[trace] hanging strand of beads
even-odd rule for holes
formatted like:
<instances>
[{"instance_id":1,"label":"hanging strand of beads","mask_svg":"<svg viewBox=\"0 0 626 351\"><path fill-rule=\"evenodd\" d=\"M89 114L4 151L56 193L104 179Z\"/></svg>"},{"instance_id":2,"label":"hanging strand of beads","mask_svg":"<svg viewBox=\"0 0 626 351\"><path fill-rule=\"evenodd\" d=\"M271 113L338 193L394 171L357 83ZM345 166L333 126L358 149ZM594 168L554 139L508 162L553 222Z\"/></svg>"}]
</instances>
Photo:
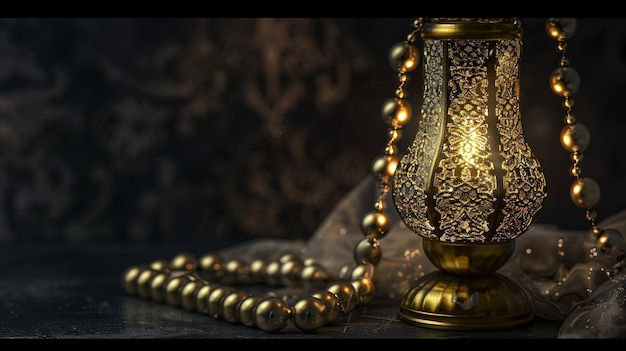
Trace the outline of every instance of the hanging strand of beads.
<instances>
[{"instance_id":1,"label":"hanging strand of beads","mask_svg":"<svg viewBox=\"0 0 626 351\"><path fill-rule=\"evenodd\" d=\"M382 120L388 127L386 144L384 154L374 159L371 166L372 173L379 183L379 192L375 202L373 210L364 216L362 222L362 232L366 237L358 247L359 256L364 257L369 256L370 261L379 262L380 251L378 241L386 235L390 228L390 222L385 210L385 200L390 190L390 183L400 158L397 144L402 136L401 129L410 121L412 112L405 86L408 81L408 73L412 71L418 66L420 59L419 51L415 44L417 33L423 28L423 18L418 18L413 23L414 30L408 34L406 40L393 45L389 52L389 64L397 73L399 84L394 97L384 101L382 108ZM357 259L358 263L363 259Z\"/></svg>"},{"instance_id":2,"label":"hanging strand of beads","mask_svg":"<svg viewBox=\"0 0 626 351\"><path fill-rule=\"evenodd\" d=\"M563 103L565 110L564 127L561 132L560 139L563 148L571 154L572 165L569 172L575 179L570 188L571 199L575 205L586 210L586 218L591 224L592 230L596 240L596 247L589 253L592 257L599 254L612 256L615 261L612 274L619 272L623 268L625 247L624 240L620 232L614 229L604 229L597 226L597 213L595 208L601 197L601 191L597 182L589 177L583 177L580 163L583 158L583 153L588 147L590 143L590 133L587 127L576 120L572 113L574 102L572 96L580 89L580 77L577 71L571 67L567 55L567 41L575 32L578 21L574 18L548 18L545 23L546 31L550 37L557 41L557 49L560 54L559 67L553 71L550 77L550 87L555 94L564 98Z\"/></svg>"}]
</instances>

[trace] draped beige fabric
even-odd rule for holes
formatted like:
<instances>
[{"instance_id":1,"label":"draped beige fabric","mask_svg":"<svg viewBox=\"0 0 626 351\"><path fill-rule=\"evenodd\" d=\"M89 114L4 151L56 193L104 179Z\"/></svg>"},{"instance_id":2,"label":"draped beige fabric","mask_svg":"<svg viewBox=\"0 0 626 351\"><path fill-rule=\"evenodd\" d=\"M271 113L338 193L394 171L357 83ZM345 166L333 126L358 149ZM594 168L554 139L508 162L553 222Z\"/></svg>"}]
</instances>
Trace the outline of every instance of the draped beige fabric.
<instances>
[{"instance_id":1,"label":"draped beige fabric","mask_svg":"<svg viewBox=\"0 0 626 351\"><path fill-rule=\"evenodd\" d=\"M515 254L499 272L518 282L533 298L534 312L537 316L562 323L559 338L626 338L626 314L624 308L626 297L626 272L622 270L615 274L611 274L613 266L616 262L614 257L601 255L590 258L589 252L594 247L594 237L591 231L563 230L553 225L535 223L528 231L516 239ZM373 181L365 180L341 201L308 241L276 240L266 240L262 239L231 248L224 252L225 256L270 257L289 251L298 252L306 258L311 258L322 263L332 275L343 265L353 263L353 250L356 244L364 238L360 230L360 219L374 201L376 185ZM384 256L377 267L377 296L400 300L405 290L422 276L436 269L423 253L420 236L408 230L393 211L392 216L395 224L389 234L380 241ZM600 227L626 233L626 210L616 213L599 223Z\"/></svg>"}]
</instances>

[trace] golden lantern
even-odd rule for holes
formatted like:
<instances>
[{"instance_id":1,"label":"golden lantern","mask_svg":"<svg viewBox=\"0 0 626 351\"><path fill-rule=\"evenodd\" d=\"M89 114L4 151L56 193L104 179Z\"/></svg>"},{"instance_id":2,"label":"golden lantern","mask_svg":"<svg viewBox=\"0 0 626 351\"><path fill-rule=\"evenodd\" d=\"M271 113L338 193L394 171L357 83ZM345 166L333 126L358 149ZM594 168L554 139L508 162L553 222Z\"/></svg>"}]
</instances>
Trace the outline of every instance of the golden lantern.
<instances>
[{"instance_id":1,"label":"golden lantern","mask_svg":"<svg viewBox=\"0 0 626 351\"><path fill-rule=\"evenodd\" d=\"M513 255L516 238L527 230L539 215L546 195L546 181L540 165L524 137L520 112L520 63L522 48L522 27L516 19L502 19L432 18L425 22L422 29L424 82L422 105L418 127L414 140L398 163L392 178L392 197L397 210L405 225L423 238L423 250L428 258L438 269L417 281L405 294L400 305L399 318L406 323L437 329L458 330L504 329L521 326L533 320L532 303L528 295L511 280L497 272Z\"/></svg>"}]
</instances>

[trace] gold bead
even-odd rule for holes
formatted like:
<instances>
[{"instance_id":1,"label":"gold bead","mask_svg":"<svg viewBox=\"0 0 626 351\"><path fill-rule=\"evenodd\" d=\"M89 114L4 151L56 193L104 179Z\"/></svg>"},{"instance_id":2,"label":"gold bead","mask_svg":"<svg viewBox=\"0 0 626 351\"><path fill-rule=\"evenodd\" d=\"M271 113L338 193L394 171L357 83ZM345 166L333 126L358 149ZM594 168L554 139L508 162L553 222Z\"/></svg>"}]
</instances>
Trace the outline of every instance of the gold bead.
<instances>
[{"instance_id":1,"label":"gold bead","mask_svg":"<svg viewBox=\"0 0 626 351\"><path fill-rule=\"evenodd\" d=\"M564 119L564 123L568 125L572 125L576 123L576 121L575 117L571 115L567 115Z\"/></svg>"},{"instance_id":2,"label":"gold bead","mask_svg":"<svg viewBox=\"0 0 626 351\"><path fill-rule=\"evenodd\" d=\"M279 262L282 264L283 264L290 261L296 260L300 260L300 258L297 254L291 253L284 253L286 254L282 254L279 258Z\"/></svg>"},{"instance_id":3,"label":"gold bead","mask_svg":"<svg viewBox=\"0 0 626 351\"><path fill-rule=\"evenodd\" d=\"M265 280L267 265L266 261L262 259L254 259L249 265L249 274L251 282L256 283L260 283Z\"/></svg>"},{"instance_id":4,"label":"gold bead","mask_svg":"<svg viewBox=\"0 0 626 351\"><path fill-rule=\"evenodd\" d=\"M594 206L599 202L601 195L600 188L596 181L590 178L586 177L584 178L576 179L572 185L570 189L570 193L571 199L575 205L579 207L588 209Z\"/></svg>"},{"instance_id":5,"label":"gold bead","mask_svg":"<svg viewBox=\"0 0 626 351\"><path fill-rule=\"evenodd\" d=\"M570 67L559 67L553 71L550 77L550 86L552 90L555 94L559 96L566 97L573 95L577 92L580 86L580 78L578 72L574 69Z\"/></svg>"},{"instance_id":6,"label":"gold bead","mask_svg":"<svg viewBox=\"0 0 626 351\"><path fill-rule=\"evenodd\" d=\"M201 276L205 279L209 281L214 281L220 279L224 273L222 268L224 261L223 257L217 253L207 253L199 258L199 272Z\"/></svg>"},{"instance_id":7,"label":"gold bead","mask_svg":"<svg viewBox=\"0 0 626 351\"><path fill-rule=\"evenodd\" d=\"M295 259L290 261L285 262L281 265L280 270L282 284L288 287L295 287L301 285L301 273L304 266L303 262L299 259Z\"/></svg>"},{"instance_id":8,"label":"gold bead","mask_svg":"<svg viewBox=\"0 0 626 351\"><path fill-rule=\"evenodd\" d=\"M566 125L561 131L560 137L561 143L564 149L570 152L580 153L586 150L590 143L590 135L589 131L586 126L580 123L576 123L571 125Z\"/></svg>"},{"instance_id":9,"label":"gold bead","mask_svg":"<svg viewBox=\"0 0 626 351\"><path fill-rule=\"evenodd\" d=\"M397 155L389 155L391 156L386 156L386 166L384 170L385 179L390 179L394 174L400 159Z\"/></svg>"},{"instance_id":10,"label":"gold bead","mask_svg":"<svg viewBox=\"0 0 626 351\"><path fill-rule=\"evenodd\" d=\"M402 131L398 128L392 128L388 130L387 134L389 142L395 143L397 141L402 138Z\"/></svg>"},{"instance_id":11,"label":"gold bead","mask_svg":"<svg viewBox=\"0 0 626 351\"><path fill-rule=\"evenodd\" d=\"M184 309L190 311L196 311L196 300L195 295L198 289L203 285L202 281L193 279L195 280L191 280L183 285L180 290L180 306Z\"/></svg>"},{"instance_id":12,"label":"gold bead","mask_svg":"<svg viewBox=\"0 0 626 351\"><path fill-rule=\"evenodd\" d=\"M281 269L281 263L278 261L272 261L268 263L266 270L267 282L268 284L277 286L282 284Z\"/></svg>"},{"instance_id":13,"label":"gold bead","mask_svg":"<svg viewBox=\"0 0 626 351\"><path fill-rule=\"evenodd\" d=\"M150 268L154 270L166 273L170 273L171 272L171 268L170 261L166 259L160 259L158 260L152 261L150 264Z\"/></svg>"},{"instance_id":14,"label":"gold bead","mask_svg":"<svg viewBox=\"0 0 626 351\"><path fill-rule=\"evenodd\" d=\"M412 108L409 102L406 99L397 97L386 100L383 104L381 114L383 122L388 126L393 127L401 127L405 125L410 121L412 113Z\"/></svg>"},{"instance_id":15,"label":"gold bead","mask_svg":"<svg viewBox=\"0 0 626 351\"><path fill-rule=\"evenodd\" d=\"M198 261L196 255L192 253L188 252L184 252L178 254L172 258L170 265L172 270L176 270L193 271L196 269Z\"/></svg>"},{"instance_id":16,"label":"gold bead","mask_svg":"<svg viewBox=\"0 0 626 351\"><path fill-rule=\"evenodd\" d=\"M406 83L408 80L408 75L404 72L399 72L397 76L399 82L402 83Z\"/></svg>"},{"instance_id":17,"label":"gold bead","mask_svg":"<svg viewBox=\"0 0 626 351\"><path fill-rule=\"evenodd\" d=\"M387 156L393 156L397 154L399 150L397 146L393 144L388 144L385 148L384 154Z\"/></svg>"},{"instance_id":18,"label":"gold bead","mask_svg":"<svg viewBox=\"0 0 626 351\"><path fill-rule=\"evenodd\" d=\"M372 174L374 178L380 181L384 175L385 174L386 162L386 157L382 155L378 155L380 156L375 157L372 162L370 167Z\"/></svg>"},{"instance_id":19,"label":"gold bead","mask_svg":"<svg viewBox=\"0 0 626 351\"><path fill-rule=\"evenodd\" d=\"M339 317L341 313L341 304L338 298L335 294L330 292L326 290L319 290L311 295L319 299L325 303L327 311L326 324L334 323Z\"/></svg>"},{"instance_id":20,"label":"gold bead","mask_svg":"<svg viewBox=\"0 0 626 351\"><path fill-rule=\"evenodd\" d=\"M580 177L582 173L582 172L581 168L575 165L574 165L570 168L570 172L572 176L576 177Z\"/></svg>"},{"instance_id":21,"label":"gold bead","mask_svg":"<svg viewBox=\"0 0 626 351\"><path fill-rule=\"evenodd\" d=\"M265 299L263 296L256 295L252 295L242 300L238 307L239 321L240 323L251 327L255 326L254 321L254 313L256 308L259 303Z\"/></svg>"},{"instance_id":22,"label":"gold bead","mask_svg":"<svg viewBox=\"0 0 626 351\"><path fill-rule=\"evenodd\" d=\"M235 258L229 260L224 263L223 268L224 273L222 278L223 284L238 284L244 282L247 271L247 262L241 259Z\"/></svg>"},{"instance_id":23,"label":"gold bead","mask_svg":"<svg viewBox=\"0 0 626 351\"><path fill-rule=\"evenodd\" d=\"M229 322L234 323L240 323L239 306L242 301L251 295L250 293L242 291L234 291L224 296L221 305L220 313L223 319Z\"/></svg>"},{"instance_id":24,"label":"gold bead","mask_svg":"<svg viewBox=\"0 0 626 351\"><path fill-rule=\"evenodd\" d=\"M597 218L597 211L593 209L587 209L586 214L585 212L585 217L588 221L595 222Z\"/></svg>"},{"instance_id":25,"label":"gold bead","mask_svg":"<svg viewBox=\"0 0 626 351\"><path fill-rule=\"evenodd\" d=\"M365 277L354 280L350 282L354 286L358 298L358 302L362 305L369 303L374 298L375 292L375 287L372 279Z\"/></svg>"},{"instance_id":26,"label":"gold bead","mask_svg":"<svg viewBox=\"0 0 626 351\"><path fill-rule=\"evenodd\" d=\"M397 89L396 89L395 93L395 97L398 99L406 99L408 95L406 91L405 91L403 86L402 86Z\"/></svg>"},{"instance_id":27,"label":"gold bead","mask_svg":"<svg viewBox=\"0 0 626 351\"><path fill-rule=\"evenodd\" d=\"M285 328L292 315L292 310L284 301L276 297L269 297L259 303L254 310L254 325L263 331L272 332L276 332Z\"/></svg>"},{"instance_id":28,"label":"gold bead","mask_svg":"<svg viewBox=\"0 0 626 351\"><path fill-rule=\"evenodd\" d=\"M382 196L379 196L379 197L374 204L374 210L380 212L384 211L385 207L384 198L383 200Z\"/></svg>"},{"instance_id":29,"label":"gold bead","mask_svg":"<svg viewBox=\"0 0 626 351\"><path fill-rule=\"evenodd\" d=\"M371 168L372 175L379 181L391 179L399 162L399 157L395 155L392 156L378 156L372 161Z\"/></svg>"},{"instance_id":30,"label":"gold bead","mask_svg":"<svg viewBox=\"0 0 626 351\"><path fill-rule=\"evenodd\" d=\"M576 18L547 18L545 22L545 28L548 35L552 38L559 41L565 40L572 37L576 30L577 22Z\"/></svg>"},{"instance_id":31,"label":"gold bead","mask_svg":"<svg viewBox=\"0 0 626 351\"><path fill-rule=\"evenodd\" d=\"M150 296L151 300L156 302L161 303L165 302L165 285L169 279L169 275L163 272L159 272L150 279Z\"/></svg>"},{"instance_id":32,"label":"gold bead","mask_svg":"<svg viewBox=\"0 0 626 351\"><path fill-rule=\"evenodd\" d=\"M600 234L602 231L603 230L595 226L593 226L592 229L593 234L596 236L600 235Z\"/></svg>"},{"instance_id":33,"label":"gold bead","mask_svg":"<svg viewBox=\"0 0 626 351\"><path fill-rule=\"evenodd\" d=\"M214 288L210 293L207 300L208 301L207 306L207 313L214 318L218 319L222 319L221 310L222 299L227 295L236 290L230 286L221 285Z\"/></svg>"},{"instance_id":34,"label":"gold bead","mask_svg":"<svg viewBox=\"0 0 626 351\"><path fill-rule=\"evenodd\" d=\"M173 307L181 307L181 291L182 287L190 281L190 277L186 274L182 274L171 278L166 282L164 288L165 298L165 302L169 305Z\"/></svg>"},{"instance_id":35,"label":"gold bead","mask_svg":"<svg viewBox=\"0 0 626 351\"><path fill-rule=\"evenodd\" d=\"M330 275L329 274L324 267L319 264L316 263L308 265L305 265L301 272L301 280L305 289L309 290L318 289L323 289L328 283L330 279Z\"/></svg>"},{"instance_id":36,"label":"gold bead","mask_svg":"<svg viewBox=\"0 0 626 351\"><path fill-rule=\"evenodd\" d=\"M350 275L347 280L354 280L362 278L367 278L374 279L375 270L375 266L371 263L365 263L363 264L358 264L353 267L351 272Z\"/></svg>"},{"instance_id":37,"label":"gold bead","mask_svg":"<svg viewBox=\"0 0 626 351\"><path fill-rule=\"evenodd\" d=\"M195 308L196 312L203 313L208 313L208 301L210 294L213 290L222 285L215 282L207 282L198 288L194 296L195 300Z\"/></svg>"},{"instance_id":38,"label":"gold bead","mask_svg":"<svg viewBox=\"0 0 626 351\"><path fill-rule=\"evenodd\" d=\"M356 290L354 286L349 282L345 281L332 281L326 288L326 290L336 295L340 302L341 308L343 313L351 312L357 305L357 299Z\"/></svg>"},{"instance_id":39,"label":"gold bead","mask_svg":"<svg viewBox=\"0 0 626 351\"><path fill-rule=\"evenodd\" d=\"M352 270L353 264L344 264L339 268L338 273L337 275L340 280L345 280L349 279L350 275Z\"/></svg>"},{"instance_id":40,"label":"gold bead","mask_svg":"<svg viewBox=\"0 0 626 351\"><path fill-rule=\"evenodd\" d=\"M362 219L361 228L362 234L367 237L378 239L385 237L389 231L391 225L388 216L384 213L375 211L366 214Z\"/></svg>"},{"instance_id":41,"label":"gold bead","mask_svg":"<svg viewBox=\"0 0 626 351\"><path fill-rule=\"evenodd\" d=\"M359 264L363 264L370 263L376 266L380 261L382 257L382 251L380 245L378 241L374 239L370 239L366 238L359 242L355 248L354 253L354 260Z\"/></svg>"},{"instance_id":42,"label":"gold bead","mask_svg":"<svg viewBox=\"0 0 626 351\"><path fill-rule=\"evenodd\" d=\"M153 277L160 272L150 269L145 269L138 275L137 280L137 295L141 297L146 299L150 298L150 282Z\"/></svg>"},{"instance_id":43,"label":"gold bead","mask_svg":"<svg viewBox=\"0 0 626 351\"><path fill-rule=\"evenodd\" d=\"M318 298L311 296L306 296L297 300L293 307L293 314L292 318L295 327L302 331L311 332L319 329L325 325L327 321L328 312L326 308L326 304Z\"/></svg>"},{"instance_id":44,"label":"gold bead","mask_svg":"<svg viewBox=\"0 0 626 351\"><path fill-rule=\"evenodd\" d=\"M148 265L136 265L127 268L123 273L121 277L121 281L123 289L130 295L137 295L137 283L138 277L144 270L148 269Z\"/></svg>"},{"instance_id":45,"label":"gold bead","mask_svg":"<svg viewBox=\"0 0 626 351\"><path fill-rule=\"evenodd\" d=\"M614 257L616 261L620 261L624 259L626 247L624 239L621 233L614 229L605 229L607 230L602 230L596 240L596 244L597 248L601 253L605 255Z\"/></svg>"},{"instance_id":46,"label":"gold bead","mask_svg":"<svg viewBox=\"0 0 626 351\"><path fill-rule=\"evenodd\" d=\"M389 54L389 63L391 68L399 72L408 72L412 71L416 68L419 63L420 57L419 51L415 45L409 42L403 42L394 44L390 49Z\"/></svg>"}]
</instances>

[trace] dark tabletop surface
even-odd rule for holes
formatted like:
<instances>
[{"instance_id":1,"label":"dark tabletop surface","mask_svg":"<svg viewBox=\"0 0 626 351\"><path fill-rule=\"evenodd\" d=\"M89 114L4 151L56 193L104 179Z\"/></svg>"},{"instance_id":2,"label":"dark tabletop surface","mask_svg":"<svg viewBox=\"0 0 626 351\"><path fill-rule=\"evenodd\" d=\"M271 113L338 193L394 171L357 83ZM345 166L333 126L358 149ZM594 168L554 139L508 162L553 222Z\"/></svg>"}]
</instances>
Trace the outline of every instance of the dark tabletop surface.
<instances>
[{"instance_id":1,"label":"dark tabletop surface","mask_svg":"<svg viewBox=\"0 0 626 351\"><path fill-rule=\"evenodd\" d=\"M468 332L435 330L409 325L397 318L399 301L376 299L366 306L340 317L336 322L312 333L303 333L290 324L279 332L269 333L250 327L212 318L208 316L129 295L121 287L121 274L129 266L171 256L190 247L179 245L50 244L0 243L0 262L3 268L0 274L0 339L190 339L366 339L375 338L398 339L483 339L488 338L557 339L560 323L535 317L532 323L524 327L511 330Z\"/></svg>"}]
</instances>

